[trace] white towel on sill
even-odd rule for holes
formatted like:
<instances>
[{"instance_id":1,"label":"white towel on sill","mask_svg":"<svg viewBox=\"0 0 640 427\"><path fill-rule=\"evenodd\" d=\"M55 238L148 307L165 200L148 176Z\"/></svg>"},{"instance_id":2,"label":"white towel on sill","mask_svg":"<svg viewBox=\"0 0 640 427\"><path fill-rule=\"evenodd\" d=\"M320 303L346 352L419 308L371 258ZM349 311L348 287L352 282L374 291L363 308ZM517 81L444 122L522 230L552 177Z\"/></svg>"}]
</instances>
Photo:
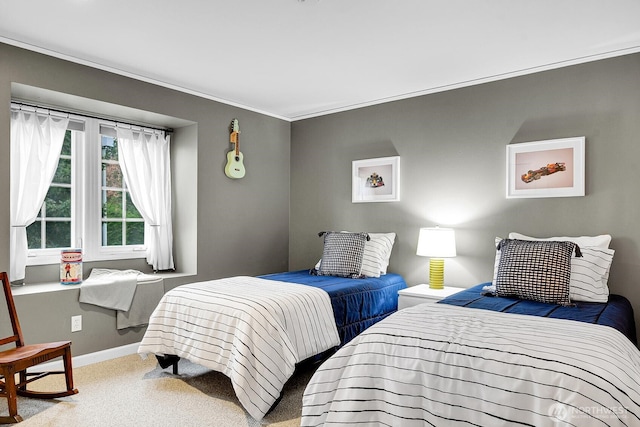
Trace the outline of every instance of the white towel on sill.
<instances>
[{"instance_id":1,"label":"white towel on sill","mask_svg":"<svg viewBox=\"0 0 640 427\"><path fill-rule=\"evenodd\" d=\"M80 291L79 302L91 304L106 308L124 311L129 311L136 289L138 275L143 274L136 270L119 270L103 269L93 268L89 277L81 284Z\"/></svg>"}]
</instances>

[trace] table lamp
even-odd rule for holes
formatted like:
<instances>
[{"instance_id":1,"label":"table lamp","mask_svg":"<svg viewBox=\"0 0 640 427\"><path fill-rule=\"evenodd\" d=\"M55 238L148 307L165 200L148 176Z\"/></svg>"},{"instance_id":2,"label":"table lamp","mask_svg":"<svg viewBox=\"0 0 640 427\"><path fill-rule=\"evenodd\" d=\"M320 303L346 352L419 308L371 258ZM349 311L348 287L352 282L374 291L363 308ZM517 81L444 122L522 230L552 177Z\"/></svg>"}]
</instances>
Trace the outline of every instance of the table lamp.
<instances>
[{"instance_id":1,"label":"table lamp","mask_svg":"<svg viewBox=\"0 0 640 427\"><path fill-rule=\"evenodd\" d=\"M456 257L455 233L453 229L436 227L420 228L416 255L430 257L429 268L429 287L433 289L444 289L444 257Z\"/></svg>"}]
</instances>

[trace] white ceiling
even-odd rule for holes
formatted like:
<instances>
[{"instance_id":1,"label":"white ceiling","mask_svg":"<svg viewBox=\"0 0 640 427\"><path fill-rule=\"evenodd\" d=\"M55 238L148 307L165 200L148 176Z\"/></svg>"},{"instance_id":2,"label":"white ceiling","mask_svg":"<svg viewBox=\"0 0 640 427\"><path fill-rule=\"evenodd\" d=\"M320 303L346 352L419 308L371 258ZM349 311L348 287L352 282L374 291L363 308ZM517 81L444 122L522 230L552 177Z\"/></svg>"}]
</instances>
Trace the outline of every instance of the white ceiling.
<instances>
[{"instance_id":1,"label":"white ceiling","mask_svg":"<svg viewBox=\"0 0 640 427\"><path fill-rule=\"evenodd\" d=\"M640 51L640 0L227 0L38 0L22 1L0 0L0 41L292 121L348 109Z\"/></svg>"}]
</instances>

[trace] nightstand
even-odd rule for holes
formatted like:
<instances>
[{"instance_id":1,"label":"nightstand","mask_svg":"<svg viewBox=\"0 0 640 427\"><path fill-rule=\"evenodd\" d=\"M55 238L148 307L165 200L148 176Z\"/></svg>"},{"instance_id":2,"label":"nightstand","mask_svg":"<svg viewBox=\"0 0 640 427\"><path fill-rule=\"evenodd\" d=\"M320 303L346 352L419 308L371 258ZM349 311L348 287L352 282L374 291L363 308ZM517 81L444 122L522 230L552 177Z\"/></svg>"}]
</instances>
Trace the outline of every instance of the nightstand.
<instances>
[{"instance_id":1,"label":"nightstand","mask_svg":"<svg viewBox=\"0 0 640 427\"><path fill-rule=\"evenodd\" d=\"M434 303L446 297L454 294L465 289L463 288L445 286L444 289L432 289L426 284L419 284L421 285L412 286L398 291L398 310L423 303Z\"/></svg>"}]
</instances>

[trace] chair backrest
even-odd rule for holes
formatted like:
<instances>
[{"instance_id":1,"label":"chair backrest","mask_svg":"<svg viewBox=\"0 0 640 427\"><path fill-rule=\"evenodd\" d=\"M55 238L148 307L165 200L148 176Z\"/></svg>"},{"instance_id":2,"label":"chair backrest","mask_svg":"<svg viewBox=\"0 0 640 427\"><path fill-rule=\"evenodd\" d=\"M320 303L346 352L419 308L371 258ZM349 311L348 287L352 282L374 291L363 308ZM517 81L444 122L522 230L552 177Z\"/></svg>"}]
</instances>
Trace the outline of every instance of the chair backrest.
<instances>
[{"instance_id":1,"label":"chair backrest","mask_svg":"<svg viewBox=\"0 0 640 427\"><path fill-rule=\"evenodd\" d=\"M7 306L8 315L12 326L13 335L8 336L0 339L0 346L12 343L15 343L16 347L24 346L24 341L21 328L19 322L8 276L6 272L0 272L0 276Z\"/></svg>"}]
</instances>

